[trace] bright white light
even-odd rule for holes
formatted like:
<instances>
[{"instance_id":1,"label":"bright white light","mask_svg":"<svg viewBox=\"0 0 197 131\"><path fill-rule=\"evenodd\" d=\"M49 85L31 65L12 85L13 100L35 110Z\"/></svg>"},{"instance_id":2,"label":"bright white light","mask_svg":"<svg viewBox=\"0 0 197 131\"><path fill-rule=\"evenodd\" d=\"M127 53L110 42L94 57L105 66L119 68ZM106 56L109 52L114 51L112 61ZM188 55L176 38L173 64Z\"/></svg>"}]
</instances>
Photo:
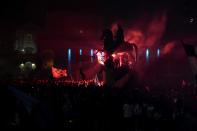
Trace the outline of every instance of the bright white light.
<instances>
[{"instance_id":1,"label":"bright white light","mask_svg":"<svg viewBox=\"0 0 197 131\"><path fill-rule=\"evenodd\" d=\"M82 55L82 49L79 49L79 54Z\"/></svg>"},{"instance_id":2,"label":"bright white light","mask_svg":"<svg viewBox=\"0 0 197 131\"><path fill-rule=\"evenodd\" d=\"M71 49L69 47L68 52L68 64L70 64L71 60Z\"/></svg>"},{"instance_id":3,"label":"bright white light","mask_svg":"<svg viewBox=\"0 0 197 131\"><path fill-rule=\"evenodd\" d=\"M112 54L113 59L115 57L117 56L114 54Z\"/></svg>"},{"instance_id":4,"label":"bright white light","mask_svg":"<svg viewBox=\"0 0 197 131\"><path fill-rule=\"evenodd\" d=\"M97 55L98 63L102 64L103 66L104 64L104 60L105 62L104 57L104 52L101 53L100 51L95 55Z\"/></svg>"},{"instance_id":5,"label":"bright white light","mask_svg":"<svg viewBox=\"0 0 197 131\"><path fill-rule=\"evenodd\" d=\"M93 48L92 50L91 48L90 55L91 56L95 55L94 54Z\"/></svg>"},{"instance_id":6,"label":"bright white light","mask_svg":"<svg viewBox=\"0 0 197 131\"><path fill-rule=\"evenodd\" d=\"M22 62L19 66L20 69L24 69L24 65L25 66Z\"/></svg>"},{"instance_id":7,"label":"bright white light","mask_svg":"<svg viewBox=\"0 0 197 131\"><path fill-rule=\"evenodd\" d=\"M36 69L36 66L33 62L32 64L32 68L33 70Z\"/></svg>"},{"instance_id":8,"label":"bright white light","mask_svg":"<svg viewBox=\"0 0 197 131\"><path fill-rule=\"evenodd\" d=\"M23 49L20 51L24 54L25 53L25 49Z\"/></svg>"},{"instance_id":9,"label":"bright white light","mask_svg":"<svg viewBox=\"0 0 197 131\"><path fill-rule=\"evenodd\" d=\"M160 55L160 49L157 49L157 57L161 56Z\"/></svg>"},{"instance_id":10,"label":"bright white light","mask_svg":"<svg viewBox=\"0 0 197 131\"><path fill-rule=\"evenodd\" d=\"M146 57L147 63L149 61L149 57L150 53L149 49L146 49Z\"/></svg>"}]
</instances>

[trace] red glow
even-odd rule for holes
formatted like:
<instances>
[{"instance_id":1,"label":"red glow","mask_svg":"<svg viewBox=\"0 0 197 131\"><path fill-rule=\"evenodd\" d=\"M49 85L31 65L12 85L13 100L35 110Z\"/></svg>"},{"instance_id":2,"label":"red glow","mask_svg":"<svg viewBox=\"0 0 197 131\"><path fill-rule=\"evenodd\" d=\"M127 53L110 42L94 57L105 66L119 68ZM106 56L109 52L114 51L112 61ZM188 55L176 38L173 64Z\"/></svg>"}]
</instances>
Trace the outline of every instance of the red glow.
<instances>
[{"instance_id":1,"label":"red glow","mask_svg":"<svg viewBox=\"0 0 197 131\"><path fill-rule=\"evenodd\" d=\"M113 57L114 55L113 59L114 57L113 61L119 61L119 66L121 67L123 65L131 65L133 63L130 56L128 52L119 52L115 54L112 54Z\"/></svg>"},{"instance_id":2,"label":"red glow","mask_svg":"<svg viewBox=\"0 0 197 131\"><path fill-rule=\"evenodd\" d=\"M128 41L130 43L135 43L140 44L143 40L143 33L141 31L137 30L129 30L126 35L125 40L126 41Z\"/></svg>"},{"instance_id":3,"label":"red glow","mask_svg":"<svg viewBox=\"0 0 197 131\"><path fill-rule=\"evenodd\" d=\"M52 68L52 74L54 78L59 78L68 76L67 75L67 70L66 69L64 70L53 67Z\"/></svg>"},{"instance_id":4,"label":"red glow","mask_svg":"<svg viewBox=\"0 0 197 131\"><path fill-rule=\"evenodd\" d=\"M116 54L112 54L112 57L115 58L116 56Z\"/></svg>"},{"instance_id":5,"label":"red glow","mask_svg":"<svg viewBox=\"0 0 197 131\"><path fill-rule=\"evenodd\" d=\"M42 84L40 85L45 84L49 84L50 81L50 85L52 83L56 85L77 85L73 87L76 87L81 85L85 85L87 87L88 85L92 85L95 84L100 87L102 87L104 85L104 81L100 81L96 80L95 82L95 79L85 80L63 80L57 79L52 81L48 79L35 79L31 81L19 80L15 80L12 82L16 85L21 85L28 84L30 81L30 83L39 84L37 85Z\"/></svg>"},{"instance_id":6,"label":"red glow","mask_svg":"<svg viewBox=\"0 0 197 131\"><path fill-rule=\"evenodd\" d=\"M149 48L153 46L159 42L163 35L165 31L167 18L165 13L161 13L161 14L155 16L152 20L147 23L145 20L141 20L141 21L145 21L144 23L140 23L140 26L138 23L134 26L129 28L125 30L125 41L129 42L130 43L134 43L138 45L138 47L149 47Z\"/></svg>"},{"instance_id":7,"label":"red glow","mask_svg":"<svg viewBox=\"0 0 197 131\"><path fill-rule=\"evenodd\" d=\"M131 67L136 63L137 59L137 50L134 45L135 44L131 44L129 43L125 42L121 44L111 56L112 56L113 60L114 63L116 68L123 66L121 65L126 65L130 67ZM99 51L95 54L97 55L97 59L99 64L104 65L105 60L109 58L106 58L106 56L102 56L102 51Z\"/></svg>"},{"instance_id":8,"label":"red glow","mask_svg":"<svg viewBox=\"0 0 197 131\"><path fill-rule=\"evenodd\" d=\"M166 44L163 49L163 54L165 55L170 53L175 46L175 43L174 42L170 42Z\"/></svg>"},{"instance_id":9,"label":"red glow","mask_svg":"<svg viewBox=\"0 0 197 131\"><path fill-rule=\"evenodd\" d=\"M152 46L158 42L159 42L159 41L163 35L166 27L166 21L167 19L165 14L160 15L162 16L157 16L150 24L147 30L146 36L147 34L146 44L150 46Z\"/></svg>"}]
</instances>

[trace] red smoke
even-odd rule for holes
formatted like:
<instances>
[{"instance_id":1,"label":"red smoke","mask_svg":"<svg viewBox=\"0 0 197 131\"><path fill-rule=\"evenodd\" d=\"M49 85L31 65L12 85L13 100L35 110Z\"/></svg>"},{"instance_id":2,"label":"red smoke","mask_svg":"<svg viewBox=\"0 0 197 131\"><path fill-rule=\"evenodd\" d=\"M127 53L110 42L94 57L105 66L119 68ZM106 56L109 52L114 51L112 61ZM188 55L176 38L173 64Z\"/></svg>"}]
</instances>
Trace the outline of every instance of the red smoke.
<instances>
[{"instance_id":1,"label":"red smoke","mask_svg":"<svg viewBox=\"0 0 197 131\"><path fill-rule=\"evenodd\" d=\"M164 47L162 50L162 54L165 55L169 54L175 46L175 41L171 41L173 42L168 42Z\"/></svg>"},{"instance_id":2,"label":"red smoke","mask_svg":"<svg viewBox=\"0 0 197 131\"><path fill-rule=\"evenodd\" d=\"M156 44L162 37L165 31L166 25L166 21L167 19L166 14L162 14L161 16L158 16L150 22L149 26L146 33L146 39L145 41L146 45L152 46Z\"/></svg>"},{"instance_id":3,"label":"red smoke","mask_svg":"<svg viewBox=\"0 0 197 131\"><path fill-rule=\"evenodd\" d=\"M164 35L167 23L167 17L166 12L163 12L156 15L151 18L145 17L140 19L131 26L126 26L129 27L125 29L125 41L129 42L130 43L135 43L138 47L140 52L141 49L141 53L138 55L142 54L144 55L143 49L148 48L151 50L151 49L156 48L160 48L161 50L161 54L164 55L168 54L174 49L176 41L170 41L165 44L166 43L161 43L162 41L163 35ZM117 21L115 24L112 24L112 32L115 32L117 29L116 25ZM161 48L161 45L165 45L163 46ZM146 19L151 19L149 20Z\"/></svg>"},{"instance_id":4,"label":"red smoke","mask_svg":"<svg viewBox=\"0 0 197 131\"><path fill-rule=\"evenodd\" d=\"M129 30L127 33L126 38L125 36L125 41L128 41L130 43L135 43L139 45L140 44L143 42L144 37L143 33L139 30Z\"/></svg>"},{"instance_id":5,"label":"red smoke","mask_svg":"<svg viewBox=\"0 0 197 131\"><path fill-rule=\"evenodd\" d=\"M137 22L134 27L128 28L125 33L125 41L127 41L131 43L134 43L141 47L147 47L151 48L152 47L160 41L165 31L167 18L166 15L166 13L162 13L158 15L157 15L151 20L147 23L146 22L146 21L142 24L141 22L139 27L138 24ZM140 27L140 26L144 25L142 26L144 27Z\"/></svg>"}]
</instances>

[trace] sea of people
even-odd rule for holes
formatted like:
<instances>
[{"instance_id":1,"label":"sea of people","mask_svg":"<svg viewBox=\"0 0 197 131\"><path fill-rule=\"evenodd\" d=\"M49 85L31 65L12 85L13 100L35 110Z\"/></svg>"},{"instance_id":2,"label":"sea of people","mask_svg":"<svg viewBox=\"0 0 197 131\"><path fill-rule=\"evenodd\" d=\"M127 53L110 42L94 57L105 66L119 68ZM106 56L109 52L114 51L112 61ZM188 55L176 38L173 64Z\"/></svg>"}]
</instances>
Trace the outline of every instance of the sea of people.
<instances>
[{"instance_id":1,"label":"sea of people","mask_svg":"<svg viewBox=\"0 0 197 131\"><path fill-rule=\"evenodd\" d=\"M64 81L54 82L47 80L42 80L37 82L14 82L7 84L2 84L0 94L1 97L0 102L1 106L0 111L0 122L3 128L29 128L27 129L36 128L61 128L69 130L93 130L97 131L110 130L141 131L164 131L168 130L177 131L192 131L197 130L197 111L196 100L194 91L190 91L189 87L171 88L167 88L160 87L152 89L148 89L144 86L140 87L133 85L126 85L122 88L114 88L104 85L98 85L93 81L85 82L74 82L70 81L65 83Z\"/></svg>"}]
</instances>

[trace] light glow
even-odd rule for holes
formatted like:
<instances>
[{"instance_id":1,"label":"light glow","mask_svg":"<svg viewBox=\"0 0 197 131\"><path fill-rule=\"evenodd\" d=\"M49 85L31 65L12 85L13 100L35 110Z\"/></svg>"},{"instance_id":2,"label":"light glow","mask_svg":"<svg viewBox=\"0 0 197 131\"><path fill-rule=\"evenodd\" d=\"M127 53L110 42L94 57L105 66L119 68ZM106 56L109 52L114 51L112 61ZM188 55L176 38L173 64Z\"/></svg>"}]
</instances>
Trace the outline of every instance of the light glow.
<instances>
[{"instance_id":1,"label":"light glow","mask_svg":"<svg viewBox=\"0 0 197 131\"><path fill-rule=\"evenodd\" d=\"M71 56L71 49L69 47L68 52L68 63L70 66Z\"/></svg>"},{"instance_id":2,"label":"light glow","mask_svg":"<svg viewBox=\"0 0 197 131\"><path fill-rule=\"evenodd\" d=\"M91 48L90 55L91 56L95 55L94 54L93 48L92 50Z\"/></svg>"},{"instance_id":3,"label":"light glow","mask_svg":"<svg viewBox=\"0 0 197 131\"><path fill-rule=\"evenodd\" d=\"M79 54L82 55L82 49L79 49Z\"/></svg>"},{"instance_id":4,"label":"light glow","mask_svg":"<svg viewBox=\"0 0 197 131\"><path fill-rule=\"evenodd\" d=\"M104 65L105 58L104 57L104 52L98 51L96 55L97 55L98 63L101 63L99 64Z\"/></svg>"},{"instance_id":5,"label":"light glow","mask_svg":"<svg viewBox=\"0 0 197 131\"><path fill-rule=\"evenodd\" d=\"M20 69L24 69L24 65L25 66L22 62L19 66Z\"/></svg>"},{"instance_id":6,"label":"light glow","mask_svg":"<svg viewBox=\"0 0 197 131\"><path fill-rule=\"evenodd\" d=\"M160 57L160 49L157 49L157 57Z\"/></svg>"},{"instance_id":7,"label":"light glow","mask_svg":"<svg viewBox=\"0 0 197 131\"><path fill-rule=\"evenodd\" d=\"M36 66L33 62L32 64L32 69L35 70L36 68Z\"/></svg>"},{"instance_id":8,"label":"light glow","mask_svg":"<svg viewBox=\"0 0 197 131\"><path fill-rule=\"evenodd\" d=\"M146 57L147 63L149 61L149 57L150 53L149 49L146 49Z\"/></svg>"},{"instance_id":9,"label":"light glow","mask_svg":"<svg viewBox=\"0 0 197 131\"><path fill-rule=\"evenodd\" d=\"M67 70L65 69L60 69L53 67L51 68L52 70L51 69L53 77L57 79L57 78L66 77L67 75Z\"/></svg>"}]
</instances>

